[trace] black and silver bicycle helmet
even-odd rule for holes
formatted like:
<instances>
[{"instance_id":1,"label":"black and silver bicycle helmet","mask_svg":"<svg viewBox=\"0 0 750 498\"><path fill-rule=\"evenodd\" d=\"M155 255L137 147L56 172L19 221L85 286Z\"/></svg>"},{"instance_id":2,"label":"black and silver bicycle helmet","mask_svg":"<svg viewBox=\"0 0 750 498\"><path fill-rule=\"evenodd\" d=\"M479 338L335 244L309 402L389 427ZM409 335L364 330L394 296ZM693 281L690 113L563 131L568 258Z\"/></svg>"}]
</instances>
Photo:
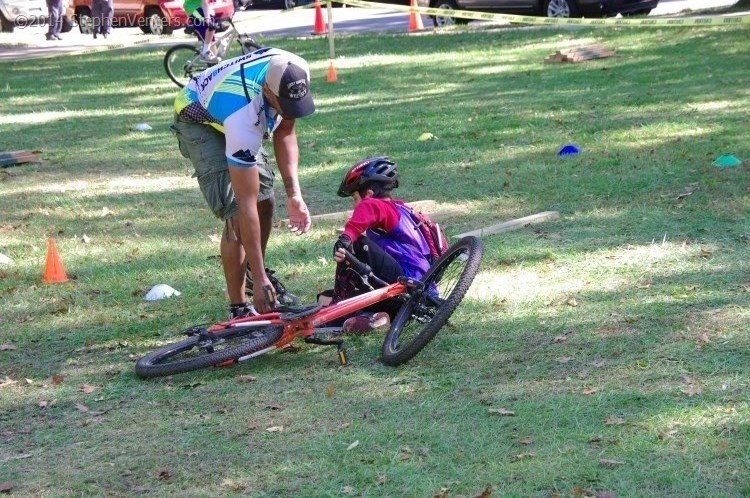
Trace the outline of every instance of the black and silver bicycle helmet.
<instances>
[{"instance_id":1,"label":"black and silver bicycle helmet","mask_svg":"<svg viewBox=\"0 0 750 498\"><path fill-rule=\"evenodd\" d=\"M366 159L355 164L346 174L338 190L337 194L342 197L347 197L352 195L353 193L372 186L378 186L387 190L397 188L399 176L396 163L392 162L387 156L379 156Z\"/></svg>"}]
</instances>

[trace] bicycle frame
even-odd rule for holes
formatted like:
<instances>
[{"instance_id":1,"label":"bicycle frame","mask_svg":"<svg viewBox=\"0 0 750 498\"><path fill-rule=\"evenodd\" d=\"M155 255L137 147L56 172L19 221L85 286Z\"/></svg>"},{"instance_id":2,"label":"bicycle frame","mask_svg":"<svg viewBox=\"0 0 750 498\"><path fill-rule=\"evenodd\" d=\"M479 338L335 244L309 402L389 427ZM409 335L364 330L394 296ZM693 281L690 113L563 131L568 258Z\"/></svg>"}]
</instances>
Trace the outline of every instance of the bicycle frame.
<instances>
[{"instance_id":1,"label":"bicycle frame","mask_svg":"<svg viewBox=\"0 0 750 498\"><path fill-rule=\"evenodd\" d=\"M254 326L261 327L282 325L284 329L282 335L273 345L265 349L237 359L239 362L284 347L299 337L310 339L321 326L377 303L408 293L411 287L402 281L385 286L322 308L308 316L290 320L282 318L282 313L275 312L236 319L218 323L208 329L208 333L232 327L241 327ZM340 347L339 349L340 357L342 364L346 364L346 360ZM340 344L340 340L329 343L324 342L320 344Z\"/></svg>"},{"instance_id":2,"label":"bicycle frame","mask_svg":"<svg viewBox=\"0 0 750 498\"><path fill-rule=\"evenodd\" d=\"M229 28L225 32L216 31L214 34L210 45L214 52L219 57L224 58L230 47L237 40L242 49L243 53L245 53L245 49L242 38L243 34L238 31L231 18L228 18L221 21L229 24ZM200 43L203 43L203 39L198 32L194 33ZM248 37L251 42L255 43L249 35L243 35Z\"/></svg>"}]
</instances>

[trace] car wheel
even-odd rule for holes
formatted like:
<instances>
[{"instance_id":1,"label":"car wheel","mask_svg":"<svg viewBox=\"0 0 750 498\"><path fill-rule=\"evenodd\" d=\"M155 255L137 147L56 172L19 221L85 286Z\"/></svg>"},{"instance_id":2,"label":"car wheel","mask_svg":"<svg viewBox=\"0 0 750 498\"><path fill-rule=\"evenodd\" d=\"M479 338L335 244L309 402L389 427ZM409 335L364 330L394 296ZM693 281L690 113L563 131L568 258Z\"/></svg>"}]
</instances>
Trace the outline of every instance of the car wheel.
<instances>
[{"instance_id":1,"label":"car wheel","mask_svg":"<svg viewBox=\"0 0 750 498\"><path fill-rule=\"evenodd\" d=\"M457 18L450 16L432 16L432 19L434 26L439 28L451 26L455 24L464 24L468 23L468 19ZM454 0L435 0L430 7L446 10L456 10L459 8Z\"/></svg>"},{"instance_id":2,"label":"car wheel","mask_svg":"<svg viewBox=\"0 0 750 498\"><path fill-rule=\"evenodd\" d=\"M625 14L623 14L624 17L631 16L637 16L641 15L646 16L650 14L651 10L652 9L645 9L641 10Z\"/></svg>"},{"instance_id":3,"label":"car wheel","mask_svg":"<svg viewBox=\"0 0 750 498\"><path fill-rule=\"evenodd\" d=\"M150 33L156 35L168 35L173 32L173 28L169 24L167 20L162 13L160 9L156 8L157 9L150 9L146 15L146 24Z\"/></svg>"},{"instance_id":4,"label":"car wheel","mask_svg":"<svg viewBox=\"0 0 750 498\"><path fill-rule=\"evenodd\" d=\"M93 20L91 14L90 8L81 8L76 11L76 18L78 25L80 33L85 35L89 35L93 33Z\"/></svg>"},{"instance_id":5,"label":"car wheel","mask_svg":"<svg viewBox=\"0 0 750 498\"><path fill-rule=\"evenodd\" d=\"M296 5L296 1L294 0L284 0L283 3L283 7L285 10L288 9L293 9Z\"/></svg>"},{"instance_id":6,"label":"car wheel","mask_svg":"<svg viewBox=\"0 0 750 498\"><path fill-rule=\"evenodd\" d=\"M13 32L15 27L14 23L5 18L1 12L0 14L0 31L5 32Z\"/></svg>"},{"instance_id":7,"label":"car wheel","mask_svg":"<svg viewBox=\"0 0 750 498\"><path fill-rule=\"evenodd\" d=\"M70 32L73 28L73 22L69 17L65 16L64 15L62 25L61 32L64 33Z\"/></svg>"},{"instance_id":8,"label":"car wheel","mask_svg":"<svg viewBox=\"0 0 750 498\"><path fill-rule=\"evenodd\" d=\"M578 11L576 6L572 0L547 0L544 11L544 16L552 18L552 17L563 18L578 17Z\"/></svg>"}]
</instances>

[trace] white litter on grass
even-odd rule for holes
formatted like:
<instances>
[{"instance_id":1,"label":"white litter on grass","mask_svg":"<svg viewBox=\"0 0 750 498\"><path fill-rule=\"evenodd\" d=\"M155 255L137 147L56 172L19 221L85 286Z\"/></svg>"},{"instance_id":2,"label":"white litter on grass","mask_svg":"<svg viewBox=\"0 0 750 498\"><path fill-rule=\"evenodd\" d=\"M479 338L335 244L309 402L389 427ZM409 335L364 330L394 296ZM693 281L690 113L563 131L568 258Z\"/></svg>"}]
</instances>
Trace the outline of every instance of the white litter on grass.
<instances>
[{"instance_id":1,"label":"white litter on grass","mask_svg":"<svg viewBox=\"0 0 750 498\"><path fill-rule=\"evenodd\" d=\"M144 132L153 130L153 129L149 124L145 123L140 123L133 125L132 130L135 131L139 131Z\"/></svg>"},{"instance_id":2,"label":"white litter on grass","mask_svg":"<svg viewBox=\"0 0 750 498\"><path fill-rule=\"evenodd\" d=\"M1 253L0 254L0 265L11 265L13 264L13 260L7 256Z\"/></svg>"},{"instance_id":3,"label":"white litter on grass","mask_svg":"<svg viewBox=\"0 0 750 498\"><path fill-rule=\"evenodd\" d=\"M153 301L162 299L167 298L173 296L177 296L181 295L181 293L167 284L158 284L151 289L145 296L144 299L148 301Z\"/></svg>"}]
</instances>

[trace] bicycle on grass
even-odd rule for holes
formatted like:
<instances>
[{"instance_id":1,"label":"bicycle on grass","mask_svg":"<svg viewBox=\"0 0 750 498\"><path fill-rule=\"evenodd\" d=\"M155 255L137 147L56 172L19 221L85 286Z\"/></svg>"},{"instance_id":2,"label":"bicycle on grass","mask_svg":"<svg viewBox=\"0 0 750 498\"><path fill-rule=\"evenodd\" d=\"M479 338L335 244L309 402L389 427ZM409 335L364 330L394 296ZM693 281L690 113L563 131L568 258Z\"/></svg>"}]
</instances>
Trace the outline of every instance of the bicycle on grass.
<instances>
[{"instance_id":1,"label":"bicycle on grass","mask_svg":"<svg viewBox=\"0 0 750 498\"><path fill-rule=\"evenodd\" d=\"M167 74L173 82L182 88L195 76L216 63L209 63L201 58L202 39L193 26L189 26L185 28L186 34L195 34L200 43L198 45L185 43L176 45L168 49L164 57L164 67ZM239 44L243 55L249 53L262 47L247 33L239 33L231 18L219 22L211 47L216 56L223 60L227 58L227 54L235 41Z\"/></svg>"},{"instance_id":2,"label":"bicycle on grass","mask_svg":"<svg viewBox=\"0 0 750 498\"><path fill-rule=\"evenodd\" d=\"M382 362L390 366L397 366L410 360L428 344L447 321L468 290L479 269L483 252L483 245L477 237L463 238L449 248L430 268L421 280L400 277L396 283L388 284L375 276L369 266L359 261L350 253L346 253L346 263L361 276L364 283L370 291L325 307L318 305L282 308L270 313L225 321L208 326L195 326L184 331L188 338L153 351L137 361L135 371L140 378L148 378L175 374L212 366L227 366L259 356L284 347L300 336L307 343L336 346L341 365L348 363L341 336L342 327L325 327L330 323L386 300L396 298L402 303L385 337L381 350Z\"/></svg>"}]
</instances>

